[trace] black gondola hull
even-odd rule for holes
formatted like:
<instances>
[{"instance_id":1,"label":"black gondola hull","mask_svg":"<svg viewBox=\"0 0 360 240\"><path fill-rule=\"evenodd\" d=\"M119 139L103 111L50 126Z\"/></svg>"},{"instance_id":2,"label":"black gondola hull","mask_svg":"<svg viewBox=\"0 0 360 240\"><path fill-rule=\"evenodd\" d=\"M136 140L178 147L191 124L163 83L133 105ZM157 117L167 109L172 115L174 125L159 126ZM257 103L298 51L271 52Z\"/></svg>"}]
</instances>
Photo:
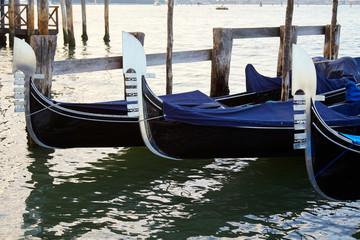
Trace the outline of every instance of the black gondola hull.
<instances>
[{"instance_id":1,"label":"black gondola hull","mask_svg":"<svg viewBox=\"0 0 360 240\"><path fill-rule=\"evenodd\" d=\"M316 188L317 186L323 195L328 198L338 200L356 200L360 199L360 179L358 175L360 167L360 146L348 139L340 135L323 122L315 107L313 105L311 112L311 123L310 156L311 161L310 170L311 181Z\"/></svg>"}]
</instances>

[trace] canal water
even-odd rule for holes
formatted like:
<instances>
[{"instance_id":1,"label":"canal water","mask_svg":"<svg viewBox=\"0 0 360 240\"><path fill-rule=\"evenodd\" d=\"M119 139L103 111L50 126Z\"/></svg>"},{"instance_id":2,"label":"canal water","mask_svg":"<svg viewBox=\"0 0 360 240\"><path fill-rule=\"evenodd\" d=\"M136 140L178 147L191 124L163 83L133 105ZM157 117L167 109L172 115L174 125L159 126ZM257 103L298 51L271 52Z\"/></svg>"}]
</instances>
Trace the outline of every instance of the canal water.
<instances>
[{"instance_id":1,"label":"canal water","mask_svg":"<svg viewBox=\"0 0 360 240\"><path fill-rule=\"evenodd\" d=\"M303 158L244 158L171 161L157 157L144 148L122 148L48 149L27 146L24 115L14 113L13 80L11 72L12 50L7 47L0 50L1 83L0 88L0 239L144 239L219 239L360 239L360 202L339 202L327 201L314 192L307 178ZM90 58L122 55L121 31L140 31L145 33L145 49L147 53L166 52L166 6L110 5L110 44L103 43L104 27L102 5L87 5L87 17L89 41L85 44L81 40L81 9L79 5L74 5L76 48L71 50L63 44L62 33L59 33L56 60ZM174 51L207 49L212 47L212 27L275 27L284 24L285 6L276 5L250 6L245 5L229 6L229 11L217 11L213 5L176 5L174 15ZM53 83L53 98L61 101L76 102L90 102L123 99L123 83L121 70L72 75L55 76ZM231 65L230 88L232 93L244 91L244 67L251 62L260 73L275 77L279 42L278 38L263 39L235 40ZM209 94L210 82L210 62L174 65L174 93L198 89ZM338 12L338 21L341 26L340 56L360 56L360 44L358 16L360 6L340 5ZM295 6L293 23L300 26L323 25L330 23L332 6ZM298 42L312 56L322 56L324 36L299 37ZM150 80L149 84L157 94L165 94L165 66L148 68L148 72L155 73L157 78Z\"/></svg>"}]
</instances>

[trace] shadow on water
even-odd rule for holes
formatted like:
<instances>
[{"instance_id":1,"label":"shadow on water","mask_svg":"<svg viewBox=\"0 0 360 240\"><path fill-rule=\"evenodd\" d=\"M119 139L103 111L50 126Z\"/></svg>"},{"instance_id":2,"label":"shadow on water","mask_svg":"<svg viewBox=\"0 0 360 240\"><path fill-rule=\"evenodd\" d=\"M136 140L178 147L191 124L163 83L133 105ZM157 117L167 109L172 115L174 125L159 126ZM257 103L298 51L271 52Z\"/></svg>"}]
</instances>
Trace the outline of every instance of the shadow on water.
<instances>
[{"instance_id":1,"label":"shadow on water","mask_svg":"<svg viewBox=\"0 0 360 240\"><path fill-rule=\"evenodd\" d=\"M221 237L242 236L257 236L259 229L254 229L261 223L262 227L277 230L260 236L282 236L294 229L287 227L282 227L280 222L268 221L274 216L292 221L314 202L318 200L318 195L313 192L308 182L302 158L260 159L229 159L173 161L155 157L144 148L136 148L120 149L116 154L112 153L103 158L90 162L86 165L81 164L68 174L62 174L54 170L53 161L54 151L41 148L30 149L29 157L35 159L28 168L32 175L30 184L34 187L26 201L26 212L24 216L24 227L27 235L42 238L67 237L99 238L128 236L165 238L169 235L182 239L197 236L217 236Z\"/></svg>"}]
</instances>

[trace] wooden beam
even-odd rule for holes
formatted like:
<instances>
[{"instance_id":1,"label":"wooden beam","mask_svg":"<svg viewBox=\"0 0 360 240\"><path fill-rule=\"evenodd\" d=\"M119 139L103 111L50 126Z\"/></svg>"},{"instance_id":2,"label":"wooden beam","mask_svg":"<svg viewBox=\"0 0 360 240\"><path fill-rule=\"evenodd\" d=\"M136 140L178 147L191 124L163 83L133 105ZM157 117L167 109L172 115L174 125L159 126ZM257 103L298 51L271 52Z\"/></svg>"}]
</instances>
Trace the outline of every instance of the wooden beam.
<instances>
[{"instance_id":1,"label":"wooden beam","mask_svg":"<svg viewBox=\"0 0 360 240\"><path fill-rule=\"evenodd\" d=\"M109 70L122 69L122 56L115 57L98 58L86 59L77 59L57 61L54 62L54 68L53 75L61 75L83 73L88 72ZM194 62L207 61L211 60L212 49L205 50L190 51L178 52L173 52L173 64L182 63L189 63ZM159 54L150 54L146 55L147 59L147 66L152 66L165 65L166 61L166 53L161 53Z\"/></svg>"},{"instance_id":2,"label":"wooden beam","mask_svg":"<svg viewBox=\"0 0 360 240\"><path fill-rule=\"evenodd\" d=\"M232 33L233 39L255 38L272 37L279 37L280 35L280 31L279 27L269 27L267 28L243 28L237 29L239 28L232 29Z\"/></svg>"}]
</instances>

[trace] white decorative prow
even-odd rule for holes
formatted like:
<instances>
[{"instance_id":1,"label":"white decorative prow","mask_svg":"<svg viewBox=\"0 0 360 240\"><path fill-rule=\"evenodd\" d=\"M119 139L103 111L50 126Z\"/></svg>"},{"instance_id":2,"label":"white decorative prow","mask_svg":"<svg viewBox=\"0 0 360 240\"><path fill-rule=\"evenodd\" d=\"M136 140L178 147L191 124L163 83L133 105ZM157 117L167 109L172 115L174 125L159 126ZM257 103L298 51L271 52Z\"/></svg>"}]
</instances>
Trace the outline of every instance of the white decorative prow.
<instances>
[{"instance_id":1,"label":"white decorative prow","mask_svg":"<svg viewBox=\"0 0 360 240\"><path fill-rule=\"evenodd\" d=\"M25 81L35 77L36 61L35 53L34 52L30 45L16 37L14 38L13 57L13 65L12 70L15 79L14 84L15 85L14 92L15 92L14 97L17 101L14 102L15 107L14 112L25 112L25 96ZM20 70L23 73L19 73Z\"/></svg>"},{"instance_id":2,"label":"white decorative prow","mask_svg":"<svg viewBox=\"0 0 360 240\"><path fill-rule=\"evenodd\" d=\"M139 117L138 97L137 82L141 80L142 76L146 76L146 57L144 49L140 42L132 35L124 31L122 35L123 47L123 66L125 89L125 97L127 102L128 114L129 117Z\"/></svg>"},{"instance_id":3,"label":"white decorative prow","mask_svg":"<svg viewBox=\"0 0 360 240\"><path fill-rule=\"evenodd\" d=\"M308 54L303 49L298 46L294 44L292 50L293 48L292 71L292 93L294 100L294 130L297 131L294 135L294 149L305 149L307 145L306 139L311 135L307 127L311 120L310 117L310 111L311 101L320 100L324 100L324 96L316 96L317 83L317 79L315 66L312 60Z\"/></svg>"}]
</instances>

